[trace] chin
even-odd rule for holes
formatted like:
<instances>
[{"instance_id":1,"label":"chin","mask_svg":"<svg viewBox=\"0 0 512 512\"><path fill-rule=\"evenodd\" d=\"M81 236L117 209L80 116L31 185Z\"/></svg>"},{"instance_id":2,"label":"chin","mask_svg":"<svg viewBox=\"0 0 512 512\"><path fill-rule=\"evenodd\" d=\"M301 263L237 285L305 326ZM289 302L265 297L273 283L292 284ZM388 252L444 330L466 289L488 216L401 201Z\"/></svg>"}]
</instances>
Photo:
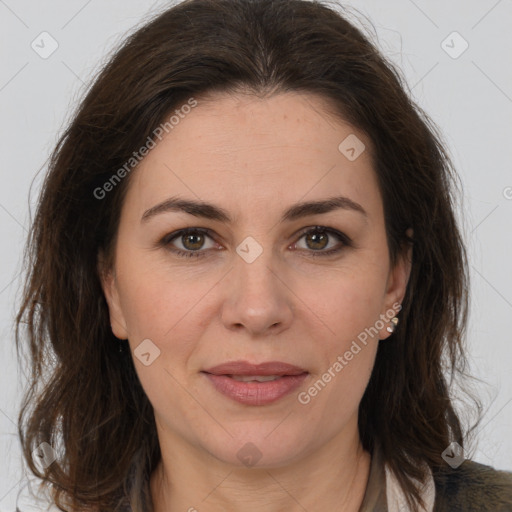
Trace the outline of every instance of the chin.
<instances>
[{"instance_id":1,"label":"chin","mask_svg":"<svg viewBox=\"0 0 512 512\"><path fill-rule=\"evenodd\" d=\"M279 426L275 431L276 423L264 429L259 428L242 430L239 434L234 436L227 441L226 438L213 443L213 446L205 447L213 456L224 463L240 467L267 469L285 466L295 461L300 455L307 451L307 442L302 434L292 435L289 429L282 428L281 432L278 432Z\"/></svg>"}]
</instances>

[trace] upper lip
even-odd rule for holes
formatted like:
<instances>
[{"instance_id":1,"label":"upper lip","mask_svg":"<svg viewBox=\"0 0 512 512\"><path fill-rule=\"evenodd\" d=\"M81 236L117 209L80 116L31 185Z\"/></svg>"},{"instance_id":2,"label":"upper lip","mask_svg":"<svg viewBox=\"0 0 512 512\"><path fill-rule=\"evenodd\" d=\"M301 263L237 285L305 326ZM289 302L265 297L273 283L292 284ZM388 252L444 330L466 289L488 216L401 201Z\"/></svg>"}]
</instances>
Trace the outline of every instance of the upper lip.
<instances>
[{"instance_id":1,"label":"upper lip","mask_svg":"<svg viewBox=\"0 0 512 512\"><path fill-rule=\"evenodd\" d=\"M298 375L303 373L307 373L307 370L291 364L277 361L265 362L257 364L250 363L246 361L231 361L204 370L204 372L216 375L236 375L259 376L282 375Z\"/></svg>"}]
</instances>

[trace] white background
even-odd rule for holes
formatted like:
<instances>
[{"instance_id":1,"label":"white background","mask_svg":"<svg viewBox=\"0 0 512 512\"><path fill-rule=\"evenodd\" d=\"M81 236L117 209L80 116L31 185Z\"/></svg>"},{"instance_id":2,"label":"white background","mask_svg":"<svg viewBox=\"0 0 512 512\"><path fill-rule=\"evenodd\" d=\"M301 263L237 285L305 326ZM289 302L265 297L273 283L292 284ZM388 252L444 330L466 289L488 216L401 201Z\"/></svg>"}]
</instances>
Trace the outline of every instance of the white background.
<instances>
[{"instance_id":1,"label":"white background","mask_svg":"<svg viewBox=\"0 0 512 512\"><path fill-rule=\"evenodd\" d=\"M402 69L414 97L440 127L464 185L464 206L460 214L471 259L472 303L468 337L472 373L483 380L477 390L486 405L485 416L478 431L479 446L468 456L479 462L512 471L512 339L510 333L512 306L512 275L510 271L512 202L512 30L512 2L508 0L417 0L355 1L345 3L369 18L363 24L374 23L380 49ZM96 0L0 0L0 103L1 155L0 220L1 240L0 263L0 442L0 511L15 511L16 494L28 481L22 474L16 427L22 380L17 368L13 332L13 317L19 294L22 251L29 223L29 188L39 170L43 169L34 182L31 198L33 206L47 158L84 88L107 54L126 32L169 3L160 1L111 0L107 3ZM48 59L42 59L30 46L42 31L48 31L60 46ZM446 53L440 43L456 30L470 46L456 60ZM462 48L463 41L452 36L447 41L454 53Z\"/></svg>"}]
</instances>

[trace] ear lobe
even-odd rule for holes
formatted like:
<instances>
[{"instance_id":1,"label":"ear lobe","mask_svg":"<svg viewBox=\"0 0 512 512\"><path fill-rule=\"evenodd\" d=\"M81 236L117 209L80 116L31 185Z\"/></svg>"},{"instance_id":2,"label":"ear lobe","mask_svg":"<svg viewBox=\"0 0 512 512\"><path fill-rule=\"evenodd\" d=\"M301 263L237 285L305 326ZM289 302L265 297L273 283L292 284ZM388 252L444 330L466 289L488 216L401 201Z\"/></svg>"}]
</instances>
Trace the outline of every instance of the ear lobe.
<instances>
[{"instance_id":1,"label":"ear lobe","mask_svg":"<svg viewBox=\"0 0 512 512\"><path fill-rule=\"evenodd\" d=\"M388 288L386 292L385 305L387 312L391 309L396 309L395 305L403 303L412 267L412 256L413 246L411 241L406 241L398 257L395 265L391 270L388 282ZM382 330L380 339L385 339L391 335L386 327ZM407 238L412 239L413 232L411 227L406 232ZM397 311L396 316L399 316Z\"/></svg>"},{"instance_id":2,"label":"ear lobe","mask_svg":"<svg viewBox=\"0 0 512 512\"><path fill-rule=\"evenodd\" d=\"M100 250L98 254L98 260L97 269L103 291L109 310L111 328L114 335L119 339L124 340L128 339L128 333L124 316L122 310L119 298L119 294L115 274L115 270L111 268L107 269L106 267L104 253Z\"/></svg>"}]
</instances>

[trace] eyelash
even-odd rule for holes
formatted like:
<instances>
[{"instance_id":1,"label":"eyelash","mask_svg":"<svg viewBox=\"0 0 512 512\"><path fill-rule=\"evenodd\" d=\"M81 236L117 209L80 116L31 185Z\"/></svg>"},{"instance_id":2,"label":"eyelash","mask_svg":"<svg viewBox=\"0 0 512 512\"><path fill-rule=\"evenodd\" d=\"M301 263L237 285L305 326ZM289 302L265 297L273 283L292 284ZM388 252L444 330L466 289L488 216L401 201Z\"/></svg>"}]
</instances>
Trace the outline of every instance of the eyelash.
<instances>
[{"instance_id":1,"label":"eyelash","mask_svg":"<svg viewBox=\"0 0 512 512\"><path fill-rule=\"evenodd\" d=\"M346 235L334 229L321 226L315 226L300 233L299 240L306 235L313 233L326 233L330 235L333 235L339 239L343 246L326 251L318 250L319 251L310 250L306 250L306 252L310 252L312 257L327 257L340 252L345 247L352 247L352 240ZM211 230L203 228L186 228L169 234L160 240L159 245L169 249L171 242L181 236L192 234L200 234L205 235L213 239L212 232ZM171 251L179 257L204 257L206 251L202 250L192 251L186 251L172 248Z\"/></svg>"}]
</instances>

